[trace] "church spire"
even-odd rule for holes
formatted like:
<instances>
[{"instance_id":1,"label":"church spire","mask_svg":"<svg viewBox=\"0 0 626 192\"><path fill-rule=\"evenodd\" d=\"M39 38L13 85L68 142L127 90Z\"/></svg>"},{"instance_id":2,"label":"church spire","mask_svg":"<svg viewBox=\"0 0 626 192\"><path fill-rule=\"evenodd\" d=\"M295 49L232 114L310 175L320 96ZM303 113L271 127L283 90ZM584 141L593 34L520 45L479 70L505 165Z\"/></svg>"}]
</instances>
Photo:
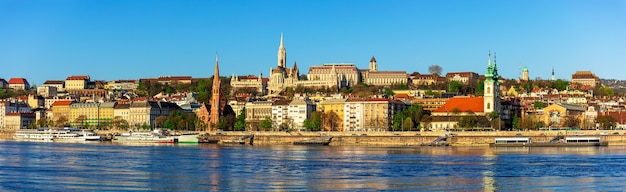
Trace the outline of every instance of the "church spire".
<instances>
[{"instance_id":1,"label":"church spire","mask_svg":"<svg viewBox=\"0 0 626 192\"><path fill-rule=\"evenodd\" d=\"M488 57L488 62L487 71L485 75L486 79L487 81L488 79L488 81L492 79L493 75L493 68L491 62L491 54L489 50Z\"/></svg>"},{"instance_id":2,"label":"church spire","mask_svg":"<svg viewBox=\"0 0 626 192\"><path fill-rule=\"evenodd\" d=\"M372 72L376 72L377 70L377 65L376 61L377 62L374 56L373 55L370 61L370 65L369 68L370 66L369 70Z\"/></svg>"},{"instance_id":3,"label":"church spire","mask_svg":"<svg viewBox=\"0 0 626 192\"><path fill-rule=\"evenodd\" d=\"M292 75L296 77L297 79L299 75L299 73L296 61L294 61L294 65L292 69Z\"/></svg>"},{"instance_id":4,"label":"church spire","mask_svg":"<svg viewBox=\"0 0 626 192\"><path fill-rule=\"evenodd\" d=\"M496 52L494 52L494 58L493 73L493 77L495 81L498 81L499 77L497 67L496 56Z\"/></svg>"},{"instance_id":5,"label":"church spire","mask_svg":"<svg viewBox=\"0 0 626 192\"><path fill-rule=\"evenodd\" d=\"M278 67L286 68L286 50L284 46L284 39L283 34L281 31L280 43L278 53Z\"/></svg>"},{"instance_id":6,"label":"church spire","mask_svg":"<svg viewBox=\"0 0 626 192\"><path fill-rule=\"evenodd\" d=\"M212 130L216 130L218 126L216 126L219 121L219 117L222 113L221 107L224 103L220 102L222 101L222 95L219 74L218 55L216 51L216 59L214 75L213 80L212 91L212 95L210 99L210 108L209 121L210 125L208 125L211 131Z\"/></svg>"}]
</instances>

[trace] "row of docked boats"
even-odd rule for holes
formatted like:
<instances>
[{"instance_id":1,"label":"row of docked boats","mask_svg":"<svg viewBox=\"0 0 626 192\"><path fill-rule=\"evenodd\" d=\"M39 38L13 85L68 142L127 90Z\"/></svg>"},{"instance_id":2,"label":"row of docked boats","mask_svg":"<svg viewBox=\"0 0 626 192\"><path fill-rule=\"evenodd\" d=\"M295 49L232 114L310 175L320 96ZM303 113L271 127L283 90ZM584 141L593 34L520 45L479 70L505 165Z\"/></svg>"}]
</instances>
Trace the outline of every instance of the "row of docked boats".
<instances>
[{"instance_id":1,"label":"row of docked boats","mask_svg":"<svg viewBox=\"0 0 626 192\"><path fill-rule=\"evenodd\" d=\"M198 134L165 134L159 130L148 132L132 132L124 133L110 137L103 137L91 130L84 129L70 128L49 128L27 129L18 130L13 137L15 140L22 141L43 141L66 142L100 141L109 141L123 143L198 143Z\"/></svg>"}]
</instances>

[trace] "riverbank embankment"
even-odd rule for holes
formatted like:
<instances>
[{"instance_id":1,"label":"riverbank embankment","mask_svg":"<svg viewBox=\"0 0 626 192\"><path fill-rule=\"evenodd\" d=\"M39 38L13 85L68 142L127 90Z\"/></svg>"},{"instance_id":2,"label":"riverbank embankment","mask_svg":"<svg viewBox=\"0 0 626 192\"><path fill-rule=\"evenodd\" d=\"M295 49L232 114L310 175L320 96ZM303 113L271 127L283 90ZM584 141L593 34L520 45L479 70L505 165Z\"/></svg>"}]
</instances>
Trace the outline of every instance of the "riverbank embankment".
<instances>
[{"instance_id":1,"label":"riverbank embankment","mask_svg":"<svg viewBox=\"0 0 626 192\"><path fill-rule=\"evenodd\" d=\"M473 132L377 132L265 132L261 131L249 132L233 132L229 131L215 132L202 132L201 134L209 133L210 139L221 140L236 140L249 135L254 135L254 145L280 145L293 144L293 142L324 137L333 137L331 145L383 146L414 146L432 142L440 136L447 135L447 141L450 145L463 146L478 146L487 145L494 142L495 138L500 137L529 137L535 142L547 142L558 135L573 136L590 136L601 137L602 140L609 142L609 145L626 145L626 130L580 130L576 131L495 131ZM0 132L0 140L11 140L16 131L12 130L4 130ZM101 135L105 135L120 131L96 131Z\"/></svg>"}]
</instances>

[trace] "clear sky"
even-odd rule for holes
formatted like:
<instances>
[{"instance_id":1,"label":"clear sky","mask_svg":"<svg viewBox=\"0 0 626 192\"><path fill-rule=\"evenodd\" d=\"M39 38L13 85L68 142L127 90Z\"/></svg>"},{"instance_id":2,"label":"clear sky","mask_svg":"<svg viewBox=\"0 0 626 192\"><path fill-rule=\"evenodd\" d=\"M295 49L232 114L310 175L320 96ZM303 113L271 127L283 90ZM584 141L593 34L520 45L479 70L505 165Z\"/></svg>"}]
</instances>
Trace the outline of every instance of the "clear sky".
<instances>
[{"instance_id":1,"label":"clear sky","mask_svg":"<svg viewBox=\"0 0 626 192\"><path fill-rule=\"evenodd\" d=\"M268 78L269 68L276 67L280 33L284 33L288 68L296 61L301 74L306 74L310 66L328 63L354 63L360 68L367 68L372 54L377 58L379 70L403 70L413 72L428 73L428 66L435 64L442 66L444 74L448 72L471 71L484 74L489 50L496 52L499 71L504 78L518 78L524 65L529 68L531 78L549 79L554 66L557 78L570 79L575 70L590 70L602 78L626 79L626 0L511 0L507 1L463 0L389 0L298 1L288 0L220 1L194 0L176 1L154 0L0 0L0 78L25 77L33 84L41 85L45 80L62 80L71 75L89 75L95 80L135 79L168 75L189 75L195 77L209 77L213 75L215 52L219 53L221 76L261 74Z\"/></svg>"}]
</instances>

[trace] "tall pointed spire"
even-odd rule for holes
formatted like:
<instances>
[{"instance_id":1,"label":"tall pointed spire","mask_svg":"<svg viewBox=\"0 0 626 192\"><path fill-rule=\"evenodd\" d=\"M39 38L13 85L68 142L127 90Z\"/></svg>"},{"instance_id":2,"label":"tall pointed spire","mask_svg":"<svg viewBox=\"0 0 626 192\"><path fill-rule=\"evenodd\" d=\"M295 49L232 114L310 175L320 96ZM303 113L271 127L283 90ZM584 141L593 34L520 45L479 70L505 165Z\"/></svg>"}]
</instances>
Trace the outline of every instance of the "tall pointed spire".
<instances>
[{"instance_id":1,"label":"tall pointed spire","mask_svg":"<svg viewBox=\"0 0 626 192\"><path fill-rule=\"evenodd\" d=\"M494 58L493 73L493 77L495 81L498 81L499 77L497 68L496 53L495 51L494 53Z\"/></svg>"},{"instance_id":2,"label":"tall pointed spire","mask_svg":"<svg viewBox=\"0 0 626 192\"><path fill-rule=\"evenodd\" d=\"M281 31L280 43L279 48L284 48L284 39L283 34Z\"/></svg>"},{"instance_id":3,"label":"tall pointed spire","mask_svg":"<svg viewBox=\"0 0 626 192\"><path fill-rule=\"evenodd\" d=\"M492 67L491 62L491 54L489 49L488 58L488 69Z\"/></svg>"},{"instance_id":4,"label":"tall pointed spire","mask_svg":"<svg viewBox=\"0 0 626 192\"><path fill-rule=\"evenodd\" d=\"M292 69L292 76L295 76L293 77L298 78L299 74L299 72L296 61L294 59L294 65Z\"/></svg>"},{"instance_id":5,"label":"tall pointed spire","mask_svg":"<svg viewBox=\"0 0 626 192\"><path fill-rule=\"evenodd\" d=\"M283 34L281 31L280 43L278 51L278 67L286 68L286 50L284 46L284 39Z\"/></svg>"},{"instance_id":6,"label":"tall pointed spire","mask_svg":"<svg viewBox=\"0 0 626 192\"><path fill-rule=\"evenodd\" d=\"M489 50L488 56L488 60L487 73L486 71L485 76L487 81L491 81L493 76L493 68L491 64L491 54Z\"/></svg>"},{"instance_id":7,"label":"tall pointed spire","mask_svg":"<svg viewBox=\"0 0 626 192\"><path fill-rule=\"evenodd\" d=\"M222 102L222 96L220 81L219 76L218 55L216 51L216 58L214 76L213 78L212 93L210 100L210 108L209 121L210 125L208 125L209 130L215 130L217 129L217 125L219 121L219 118L223 112L222 109L222 104L223 106L226 102L227 101Z\"/></svg>"},{"instance_id":8,"label":"tall pointed spire","mask_svg":"<svg viewBox=\"0 0 626 192\"><path fill-rule=\"evenodd\" d=\"M219 74L218 59L218 54L216 51L216 60L215 64L214 77L214 83L213 83L215 86L215 80L217 79L219 82Z\"/></svg>"}]
</instances>

